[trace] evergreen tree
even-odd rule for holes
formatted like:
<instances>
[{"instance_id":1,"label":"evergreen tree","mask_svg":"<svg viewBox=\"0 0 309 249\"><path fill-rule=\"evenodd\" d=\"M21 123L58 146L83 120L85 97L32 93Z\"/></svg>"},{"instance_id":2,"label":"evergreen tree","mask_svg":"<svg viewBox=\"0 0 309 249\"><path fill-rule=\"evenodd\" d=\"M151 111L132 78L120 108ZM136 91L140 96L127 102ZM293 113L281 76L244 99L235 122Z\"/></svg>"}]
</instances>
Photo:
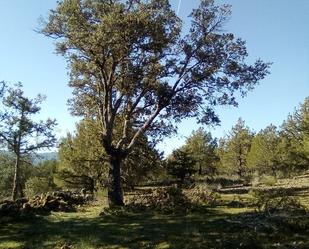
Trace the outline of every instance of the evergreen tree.
<instances>
[{"instance_id":1,"label":"evergreen tree","mask_svg":"<svg viewBox=\"0 0 309 249\"><path fill-rule=\"evenodd\" d=\"M252 140L252 143L247 162L248 166L254 170L256 170L261 174L271 174L276 176L278 171L282 168L282 161L281 152L282 154L281 145L281 139L279 133L277 129L273 124L260 131Z\"/></svg>"},{"instance_id":2,"label":"evergreen tree","mask_svg":"<svg viewBox=\"0 0 309 249\"><path fill-rule=\"evenodd\" d=\"M192 132L192 134L187 139L184 147L190 154L193 158L195 162L195 167L200 175L205 174L209 176L213 176L216 171L216 163L218 160L216 153L217 144L217 140L213 138L210 132L206 132L204 129L200 128L197 130Z\"/></svg>"},{"instance_id":3,"label":"evergreen tree","mask_svg":"<svg viewBox=\"0 0 309 249\"><path fill-rule=\"evenodd\" d=\"M44 99L40 94L35 99L30 99L24 96L24 92L22 90L22 86L20 83L13 87L5 88L2 103L2 109L0 112L0 146L5 150L7 150L14 155L15 159L12 198L14 200L18 197L23 197L23 184L21 180L21 166L23 162L31 163L29 160L29 156L39 150L45 148L49 148L55 145L56 139L52 132L56 124L55 120L48 119L44 121L35 122L31 117L39 113L41 108L39 106Z\"/></svg>"},{"instance_id":4,"label":"evergreen tree","mask_svg":"<svg viewBox=\"0 0 309 249\"><path fill-rule=\"evenodd\" d=\"M250 171L248 167L247 161L247 157L251 147L252 140L254 136L253 132L246 126L244 121L240 117L235 126L233 126L228 136L223 139L221 139L220 144L220 151L219 155L221 163L225 169L229 172L233 174L237 174L239 178L243 178Z\"/></svg>"},{"instance_id":5,"label":"evergreen tree","mask_svg":"<svg viewBox=\"0 0 309 249\"><path fill-rule=\"evenodd\" d=\"M0 199L5 197L9 197L11 193L13 187L14 169L14 158L10 155L7 153L1 152L0 155Z\"/></svg>"},{"instance_id":6,"label":"evergreen tree","mask_svg":"<svg viewBox=\"0 0 309 249\"><path fill-rule=\"evenodd\" d=\"M70 187L86 188L92 192L98 187L103 187L107 184L108 160L108 156L104 149L100 143L100 135L99 122L91 119L85 119L78 124L75 134L68 134L61 142L59 150L59 155L60 161L58 170L60 178ZM128 187L133 187L138 184L156 174L157 171L160 170L161 164L161 155L155 150L154 146L149 142L145 136L141 136L138 140L136 145L130 154L126 159L122 168L122 182ZM115 132L115 138L120 135L119 128Z\"/></svg>"},{"instance_id":7,"label":"evergreen tree","mask_svg":"<svg viewBox=\"0 0 309 249\"><path fill-rule=\"evenodd\" d=\"M107 176L106 171L107 173L106 154L100 143L98 128L98 123L90 119L85 119L76 125L76 130L75 134L68 133L66 137L62 139L59 149L59 164L57 169L59 178L64 181L64 184L69 187L78 188L84 188L93 193L97 186L102 186Z\"/></svg>"},{"instance_id":8,"label":"evergreen tree","mask_svg":"<svg viewBox=\"0 0 309 249\"><path fill-rule=\"evenodd\" d=\"M167 173L172 176L176 177L179 181L181 186L183 184L186 177L190 178L189 177L197 171L194 168L194 166L195 162L193 157L188 151L183 148L181 148L173 151L171 155L167 158Z\"/></svg>"},{"instance_id":9,"label":"evergreen tree","mask_svg":"<svg viewBox=\"0 0 309 249\"><path fill-rule=\"evenodd\" d=\"M287 119L283 124L281 128L281 135L284 142L287 155L286 157L290 165L296 169L304 170L309 168L309 97L307 97L303 103L295 110L293 114L289 115Z\"/></svg>"}]
</instances>

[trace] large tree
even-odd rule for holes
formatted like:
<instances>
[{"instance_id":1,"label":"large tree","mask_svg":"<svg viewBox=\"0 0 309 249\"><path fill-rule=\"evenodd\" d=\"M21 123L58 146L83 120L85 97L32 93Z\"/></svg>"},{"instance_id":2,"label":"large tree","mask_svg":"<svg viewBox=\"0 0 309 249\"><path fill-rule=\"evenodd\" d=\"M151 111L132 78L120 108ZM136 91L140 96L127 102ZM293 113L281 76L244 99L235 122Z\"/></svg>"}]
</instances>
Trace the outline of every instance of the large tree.
<instances>
[{"instance_id":1,"label":"large tree","mask_svg":"<svg viewBox=\"0 0 309 249\"><path fill-rule=\"evenodd\" d=\"M173 10L168 0L129 0L125 1L115 0L63 0L58 2L57 8L51 12L41 31L45 35L56 39L56 51L67 58L70 70L70 85L73 89L74 98L70 100L72 113L76 115L97 117L101 126L100 133L101 143L109 157L109 177L110 181L108 193L110 206L123 204L120 169L122 163L131 151L137 140L144 132L154 137L174 132L173 121L178 122L183 118L195 117L202 123L220 122L213 108L218 105L237 105L234 92L240 92L243 96L268 74L268 64L258 60L252 65L247 65L245 61L247 54L245 42L231 34L222 32L222 27L231 14L229 5L216 6L213 0L202 0L198 8L191 12L191 27L187 33L182 28L182 23ZM114 139L115 120L122 123L122 136L118 139ZM129 134L128 127L133 127L135 132Z\"/></svg>"},{"instance_id":2,"label":"large tree","mask_svg":"<svg viewBox=\"0 0 309 249\"><path fill-rule=\"evenodd\" d=\"M37 115L40 111L40 104L44 98L40 95L33 99L25 97L22 89L22 85L20 83L12 87L5 88L0 113L0 147L12 153L15 157L14 175L12 195L12 199L14 200L18 197L23 197L23 192L20 171L21 163L25 161L30 155L43 148L49 148L55 144L56 140L54 135L52 132L56 124L55 120L48 119L45 121L36 121L33 119L33 115Z\"/></svg>"}]
</instances>

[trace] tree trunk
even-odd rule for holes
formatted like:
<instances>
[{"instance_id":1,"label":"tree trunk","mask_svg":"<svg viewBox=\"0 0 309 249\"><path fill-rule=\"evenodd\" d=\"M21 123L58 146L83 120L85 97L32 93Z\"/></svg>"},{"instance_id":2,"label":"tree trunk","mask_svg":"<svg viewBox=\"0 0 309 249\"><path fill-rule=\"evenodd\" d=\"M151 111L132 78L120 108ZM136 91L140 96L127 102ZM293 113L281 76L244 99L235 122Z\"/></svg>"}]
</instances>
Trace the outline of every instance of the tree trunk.
<instances>
[{"instance_id":1,"label":"tree trunk","mask_svg":"<svg viewBox=\"0 0 309 249\"><path fill-rule=\"evenodd\" d=\"M15 164L15 168L13 184L12 197L13 201L14 201L18 198L23 197L23 193L21 184L20 179L20 157L21 156L17 155Z\"/></svg>"},{"instance_id":2,"label":"tree trunk","mask_svg":"<svg viewBox=\"0 0 309 249\"><path fill-rule=\"evenodd\" d=\"M199 166L198 173L201 177L202 174L202 164L203 163L199 162Z\"/></svg>"},{"instance_id":3,"label":"tree trunk","mask_svg":"<svg viewBox=\"0 0 309 249\"><path fill-rule=\"evenodd\" d=\"M276 178L277 177L276 168L274 167L272 167L272 172L274 177Z\"/></svg>"},{"instance_id":4,"label":"tree trunk","mask_svg":"<svg viewBox=\"0 0 309 249\"><path fill-rule=\"evenodd\" d=\"M110 156L109 163L109 176L108 193L108 197L109 207L122 206L124 206L123 195L123 191L121 185L121 180L120 173L121 165L124 159L120 156L116 154L117 155Z\"/></svg>"}]
</instances>

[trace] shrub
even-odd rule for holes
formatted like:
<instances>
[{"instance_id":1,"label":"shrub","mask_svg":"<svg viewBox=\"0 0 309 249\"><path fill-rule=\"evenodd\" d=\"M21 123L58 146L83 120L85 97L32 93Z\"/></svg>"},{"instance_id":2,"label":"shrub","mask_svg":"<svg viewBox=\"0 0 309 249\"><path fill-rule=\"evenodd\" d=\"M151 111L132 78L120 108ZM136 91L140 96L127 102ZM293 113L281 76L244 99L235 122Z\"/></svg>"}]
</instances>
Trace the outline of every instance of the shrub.
<instances>
[{"instance_id":1,"label":"shrub","mask_svg":"<svg viewBox=\"0 0 309 249\"><path fill-rule=\"evenodd\" d=\"M25 188L25 192L26 196L34 196L39 194L48 192L48 191L52 190L52 188L49 183L48 180L48 179L41 177L32 177L26 181Z\"/></svg>"},{"instance_id":2,"label":"shrub","mask_svg":"<svg viewBox=\"0 0 309 249\"><path fill-rule=\"evenodd\" d=\"M267 186L273 186L277 183L277 179L273 176L264 176L264 177L260 179L260 183Z\"/></svg>"}]
</instances>

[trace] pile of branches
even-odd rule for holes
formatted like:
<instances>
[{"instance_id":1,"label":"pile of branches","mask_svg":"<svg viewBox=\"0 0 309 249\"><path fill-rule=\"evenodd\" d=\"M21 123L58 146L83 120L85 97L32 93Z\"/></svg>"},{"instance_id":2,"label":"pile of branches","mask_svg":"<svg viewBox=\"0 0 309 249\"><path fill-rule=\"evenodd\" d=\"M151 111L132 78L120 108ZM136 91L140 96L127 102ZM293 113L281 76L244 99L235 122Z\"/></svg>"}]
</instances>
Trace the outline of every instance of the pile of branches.
<instances>
[{"instance_id":1,"label":"pile of branches","mask_svg":"<svg viewBox=\"0 0 309 249\"><path fill-rule=\"evenodd\" d=\"M207 185L203 184L199 184L201 185L196 185L193 187L189 189L184 190L184 193L187 198L193 203L196 205L209 206L213 206L217 204L219 199L220 199L220 194L210 189Z\"/></svg>"},{"instance_id":2,"label":"pile of branches","mask_svg":"<svg viewBox=\"0 0 309 249\"><path fill-rule=\"evenodd\" d=\"M252 192L255 201L254 205L256 206L258 212L262 212L268 215L276 214L281 213L306 214L307 211L305 206L302 205L297 197L293 196L290 196L288 191L284 189L262 190L264 189L253 189Z\"/></svg>"},{"instance_id":3,"label":"pile of branches","mask_svg":"<svg viewBox=\"0 0 309 249\"><path fill-rule=\"evenodd\" d=\"M79 193L68 191L61 191L55 192L47 193L36 196L29 198L20 198L15 201L7 200L0 202L0 217L12 217L28 215L33 214L48 214L52 211L59 212L72 212L76 211L76 207L84 204L90 200L89 196L86 196Z\"/></svg>"},{"instance_id":4,"label":"pile of branches","mask_svg":"<svg viewBox=\"0 0 309 249\"><path fill-rule=\"evenodd\" d=\"M126 208L132 211L149 211L147 210L157 211L165 213L186 212L192 208L193 206L192 202L188 199L181 189L173 187L168 187L166 188L157 188L153 190L149 193L142 195L136 195L130 199L126 206Z\"/></svg>"},{"instance_id":5,"label":"pile of branches","mask_svg":"<svg viewBox=\"0 0 309 249\"><path fill-rule=\"evenodd\" d=\"M132 211L147 211L151 210L169 214L174 213L185 213L191 211L196 210L203 206L210 206L214 205L219 197L218 195L204 186L197 186L190 189L183 190L183 189L174 187L158 188L153 189L143 194L139 194L132 197L127 203L126 208Z\"/></svg>"}]
</instances>

